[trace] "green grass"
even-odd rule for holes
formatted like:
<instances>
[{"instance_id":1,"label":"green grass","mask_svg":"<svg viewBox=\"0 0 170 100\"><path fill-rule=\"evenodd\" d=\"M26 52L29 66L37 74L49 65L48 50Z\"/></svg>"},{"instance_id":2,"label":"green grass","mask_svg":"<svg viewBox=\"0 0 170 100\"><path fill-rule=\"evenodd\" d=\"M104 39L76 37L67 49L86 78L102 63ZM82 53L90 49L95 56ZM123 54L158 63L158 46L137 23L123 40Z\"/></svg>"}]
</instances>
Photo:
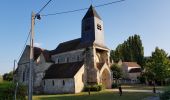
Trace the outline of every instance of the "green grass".
<instances>
[{"instance_id":1,"label":"green grass","mask_svg":"<svg viewBox=\"0 0 170 100\"><path fill-rule=\"evenodd\" d=\"M105 91L101 91L103 92L92 92L90 96L89 97L88 93L82 92L84 93L75 94L71 94L55 95L46 95L34 96L33 100L141 100L147 97L151 96L155 96L155 94L149 93L129 93L127 92L122 94L124 95L120 96L119 95L117 92Z\"/></svg>"},{"instance_id":2,"label":"green grass","mask_svg":"<svg viewBox=\"0 0 170 100\"><path fill-rule=\"evenodd\" d=\"M153 86L149 86L141 85L137 84L139 85L124 85L123 84L122 89L128 89L141 90L153 90ZM168 87L166 86L156 86L156 90L160 90L163 91Z\"/></svg>"}]
</instances>

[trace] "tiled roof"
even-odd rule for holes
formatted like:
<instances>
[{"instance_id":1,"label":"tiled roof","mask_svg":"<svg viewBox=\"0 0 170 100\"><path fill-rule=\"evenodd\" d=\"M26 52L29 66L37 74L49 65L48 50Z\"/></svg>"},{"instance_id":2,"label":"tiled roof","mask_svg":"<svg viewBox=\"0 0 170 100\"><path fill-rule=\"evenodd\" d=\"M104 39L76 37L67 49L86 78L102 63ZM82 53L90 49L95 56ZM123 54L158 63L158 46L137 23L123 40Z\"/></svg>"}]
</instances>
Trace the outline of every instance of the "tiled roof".
<instances>
[{"instance_id":1,"label":"tiled roof","mask_svg":"<svg viewBox=\"0 0 170 100\"><path fill-rule=\"evenodd\" d=\"M45 76L44 79L49 79L64 78L73 78L75 75L83 65L85 63L82 61L80 62L67 63L61 64L54 64L49 67L49 69L45 72Z\"/></svg>"},{"instance_id":2,"label":"tiled roof","mask_svg":"<svg viewBox=\"0 0 170 100\"><path fill-rule=\"evenodd\" d=\"M135 62L123 62L123 64L128 66L129 67L142 67L140 65Z\"/></svg>"},{"instance_id":3,"label":"tiled roof","mask_svg":"<svg viewBox=\"0 0 170 100\"><path fill-rule=\"evenodd\" d=\"M83 19L91 18L92 17L96 17L100 19L101 19L99 15L97 13L94 7L91 5Z\"/></svg>"},{"instance_id":4,"label":"tiled roof","mask_svg":"<svg viewBox=\"0 0 170 100\"><path fill-rule=\"evenodd\" d=\"M134 68L130 70L129 73L137 73L141 72L141 68Z\"/></svg>"}]
</instances>

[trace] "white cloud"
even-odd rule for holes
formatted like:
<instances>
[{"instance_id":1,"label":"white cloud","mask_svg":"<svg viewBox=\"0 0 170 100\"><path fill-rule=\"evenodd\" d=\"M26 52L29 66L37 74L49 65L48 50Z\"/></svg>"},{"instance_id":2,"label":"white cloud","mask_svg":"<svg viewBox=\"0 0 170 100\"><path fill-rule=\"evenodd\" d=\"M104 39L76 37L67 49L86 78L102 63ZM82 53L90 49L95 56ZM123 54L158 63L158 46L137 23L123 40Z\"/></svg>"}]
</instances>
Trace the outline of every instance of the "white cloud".
<instances>
[{"instance_id":1,"label":"white cloud","mask_svg":"<svg viewBox=\"0 0 170 100\"><path fill-rule=\"evenodd\" d=\"M40 43L34 43L34 47L41 47L43 45Z\"/></svg>"}]
</instances>

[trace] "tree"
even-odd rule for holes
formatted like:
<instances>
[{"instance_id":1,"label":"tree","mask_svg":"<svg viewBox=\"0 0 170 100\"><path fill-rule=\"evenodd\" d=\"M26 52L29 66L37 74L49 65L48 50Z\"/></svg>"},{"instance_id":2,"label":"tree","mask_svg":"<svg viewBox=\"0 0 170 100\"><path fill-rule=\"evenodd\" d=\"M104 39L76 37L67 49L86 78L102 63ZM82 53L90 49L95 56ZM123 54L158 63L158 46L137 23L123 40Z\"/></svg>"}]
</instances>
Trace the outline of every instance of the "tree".
<instances>
[{"instance_id":1,"label":"tree","mask_svg":"<svg viewBox=\"0 0 170 100\"><path fill-rule=\"evenodd\" d=\"M163 82L166 78L168 78L170 74L170 69L169 71L170 67L170 59L169 61L167 53L162 49L159 49L157 46L155 50L152 54L152 55L146 63L146 69L145 67L146 73L148 73L152 75L151 77L153 78L152 80L159 82L161 82L161 86Z\"/></svg>"},{"instance_id":2,"label":"tree","mask_svg":"<svg viewBox=\"0 0 170 100\"><path fill-rule=\"evenodd\" d=\"M116 62L117 62L121 59L123 61L134 61L141 65L142 67L143 65L144 53L143 49L142 42L139 35L133 35L135 36L131 36L126 40L128 41L124 41L124 43L118 45L116 49L111 51L111 58Z\"/></svg>"},{"instance_id":3,"label":"tree","mask_svg":"<svg viewBox=\"0 0 170 100\"><path fill-rule=\"evenodd\" d=\"M117 82L117 80L121 78L122 78L123 74L122 70L121 69L117 64L113 64L111 67L112 74L114 79L116 79L116 84Z\"/></svg>"},{"instance_id":4,"label":"tree","mask_svg":"<svg viewBox=\"0 0 170 100\"><path fill-rule=\"evenodd\" d=\"M3 76L3 80L8 81L12 81L13 79L13 72L12 71L8 73L5 73Z\"/></svg>"}]
</instances>

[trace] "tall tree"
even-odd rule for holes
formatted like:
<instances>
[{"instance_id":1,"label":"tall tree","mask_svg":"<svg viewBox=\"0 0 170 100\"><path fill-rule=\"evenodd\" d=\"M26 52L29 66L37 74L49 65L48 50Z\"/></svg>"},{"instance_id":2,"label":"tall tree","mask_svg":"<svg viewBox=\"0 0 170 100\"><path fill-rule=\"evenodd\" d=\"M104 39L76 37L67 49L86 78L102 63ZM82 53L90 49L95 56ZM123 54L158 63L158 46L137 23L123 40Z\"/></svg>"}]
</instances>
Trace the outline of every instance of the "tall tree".
<instances>
[{"instance_id":1,"label":"tall tree","mask_svg":"<svg viewBox=\"0 0 170 100\"><path fill-rule=\"evenodd\" d=\"M143 49L142 42L139 35L133 35L135 36L131 36L126 40L128 41L124 41L124 43L118 45L116 49L111 51L111 56L113 60L117 62L121 59L123 61L134 61L141 65L143 65L144 53Z\"/></svg>"},{"instance_id":2,"label":"tall tree","mask_svg":"<svg viewBox=\"0 0 170 100\"><path fill-rule=\"evenodd\" d=\"M146 63L146 72L150 72L153 76L155 78L153 79L162 83L165 79L169 77L170 73L170 61L167 54L163 49L159 49L157 46L155 50L152 54L152 55Z\"/></svg>"}]
</instances>

